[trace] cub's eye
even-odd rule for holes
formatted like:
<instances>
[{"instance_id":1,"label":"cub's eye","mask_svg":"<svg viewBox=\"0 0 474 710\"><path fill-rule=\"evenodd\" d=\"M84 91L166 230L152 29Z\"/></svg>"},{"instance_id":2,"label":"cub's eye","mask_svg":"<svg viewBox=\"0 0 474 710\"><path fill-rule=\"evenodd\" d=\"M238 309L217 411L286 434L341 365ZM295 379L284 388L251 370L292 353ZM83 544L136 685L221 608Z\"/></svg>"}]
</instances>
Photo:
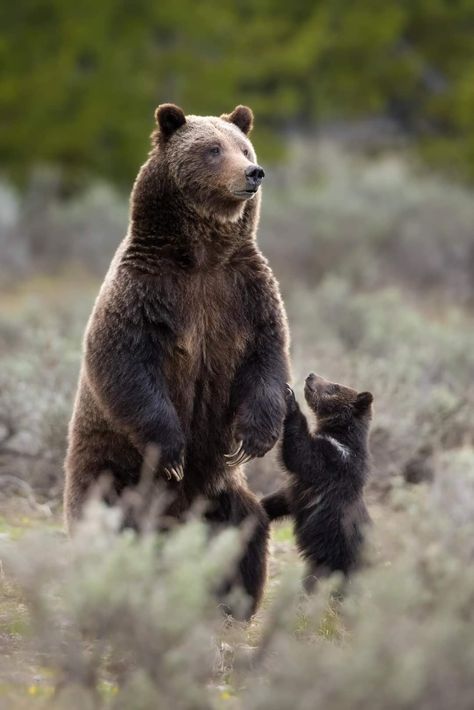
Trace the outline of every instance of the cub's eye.
<instances>
[{"instance_id":1,"label":"cub's eye","mask_svg":"<svg viewBox=\"0 0 474 710\"><path fill-rule=\"evenodd\" d=\"M248 149L243 149L243 153L246 158L249 158L250 153Z\"/></svg>"},{"instance_id":2,"label":"cub's eye","mask_svg":"<svg viewBox=\"0 0 474 710\"><path fill-rule=\"evenodd\" d=\"M221 148L218 146L213 146L209 151L211 155L219 155L221 151Z\"/></svg>"}]
</instances>

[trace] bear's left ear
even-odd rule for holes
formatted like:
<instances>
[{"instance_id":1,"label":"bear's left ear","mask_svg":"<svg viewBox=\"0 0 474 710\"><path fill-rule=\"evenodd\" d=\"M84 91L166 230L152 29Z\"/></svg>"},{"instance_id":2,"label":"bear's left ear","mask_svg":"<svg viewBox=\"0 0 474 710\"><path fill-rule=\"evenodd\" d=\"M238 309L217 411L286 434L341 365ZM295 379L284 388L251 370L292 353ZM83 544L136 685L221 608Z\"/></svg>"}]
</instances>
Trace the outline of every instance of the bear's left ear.
<instances>
[{"instance_id":1,"label":"bear's left ear","mask_svg":"<svg viewBox=\"0 0 474 710\"><path fill-rule=\"evenodd\" d=\"M362 392L357 395L354 405L354 407L358 412L363 413L369 408L373 401L373 397L372 393L368 392Z\"/></svg>"},{"instance_id":2,"label":"bear's left ear","mask_svg":"<svg viewBox=\"0 0 474 710\"><path fill-rule=\"evenodd\" d=\"M230 114L222 114L220 118L236 125L245 135L249 135L253 127L253 113L250 108L239 104Z\"/></svg>"},{"instance_id":3,"label":"bear's left ear","mask_svg":"<svg viewBox=\"0 0 474 710\"><path fill-rule=\"evenodd\" d=\"M181 108L170 103L159 105L155 112L155 119L159 127L161 135L166 139L167 139L180 127L185 124L186 120L184 113Z\"/></svg>"}]
</instances>

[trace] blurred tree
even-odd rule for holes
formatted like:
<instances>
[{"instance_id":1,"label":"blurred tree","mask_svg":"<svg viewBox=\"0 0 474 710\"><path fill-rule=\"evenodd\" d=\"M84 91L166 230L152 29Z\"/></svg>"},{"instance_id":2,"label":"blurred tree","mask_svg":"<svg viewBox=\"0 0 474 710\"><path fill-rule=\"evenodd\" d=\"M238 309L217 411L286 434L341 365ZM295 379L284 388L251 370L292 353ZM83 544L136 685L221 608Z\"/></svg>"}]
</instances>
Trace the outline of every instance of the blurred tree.
<instances>
[{"instance_id":1,"label":"blurred tree","mask_svg":"<svg viewBox=\"0 0 474 710\"><path fill-rule=\"evenodd\" d=\"M258 114L257 126L275 129L312 127L318 120L380 114L393 116L404 129L419 139L425 156L457 167L474 176L474 0L402 0L380 4L380 0L302 0L292 4L282 0L234 0L225 4L207 0L152 3L148 0L103 0L99 3L88 0L20 0L0 6L0 159L7 174L20 183L35 163L59 164L66 184L75 185L91 172L123 185L129 182L146 150L155 104L172 99L194 113L221 113L239 102L249 102Z\"/></svg>"}]
</instances>

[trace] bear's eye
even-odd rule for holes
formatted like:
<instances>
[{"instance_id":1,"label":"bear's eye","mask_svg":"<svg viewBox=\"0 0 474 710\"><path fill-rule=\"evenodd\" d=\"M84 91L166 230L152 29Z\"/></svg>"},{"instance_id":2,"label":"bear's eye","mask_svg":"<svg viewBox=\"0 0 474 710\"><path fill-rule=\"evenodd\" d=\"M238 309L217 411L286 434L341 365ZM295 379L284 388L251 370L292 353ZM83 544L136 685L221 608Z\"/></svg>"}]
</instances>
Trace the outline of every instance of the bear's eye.
<instances>
[{"instance_id":1,"label":"bear's eye","mask_svg":"<svg viewBox=\"0 0 474 710\"><path fill-rule=\"evenodd\" d=\"M210 148L209 152L213 155L219 155L221 151L221 148L218 146L214 146Z\"/></svg>"},{"instance_id":2,"label":"bear's eye","mask_svg":"<svg viewBox=\"0 0 474 710\"><path fill-rule=\"evenodd\" d=\"M249 158L249 154L250 156L249 150L245 148L244 150L243 148L243 153L246 158Z\"/></svg>"}]
</instances>

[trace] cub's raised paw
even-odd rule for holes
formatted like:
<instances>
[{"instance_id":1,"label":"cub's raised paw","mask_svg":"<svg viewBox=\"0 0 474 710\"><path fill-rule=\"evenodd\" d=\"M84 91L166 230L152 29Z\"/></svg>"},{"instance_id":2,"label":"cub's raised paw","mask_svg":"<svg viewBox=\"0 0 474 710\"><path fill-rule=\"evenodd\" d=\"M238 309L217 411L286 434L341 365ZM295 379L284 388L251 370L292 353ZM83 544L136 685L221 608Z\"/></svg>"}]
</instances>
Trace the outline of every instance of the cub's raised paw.
<instances>
[{"instance_id":1,"label":"cub's raised paw","mask_svg":"<svg viewBox=\"0 0 474 710\"><path fill-rule=\"evenodd\" d=\"M285 399L286 403L287 413L291 413L297 409L297 404L294 391L289 384L285 384Z\"/></svg>"},{"instance_id":2,"label":"cub's raised paw","mask_svg":"<svg viewBox=\"0 0 474 710\"><path fill-rule=\"evenodd\" d=\"M295 400L295 395L293 390L290 385L287 382L285 385L285 398L287 401L290 400Z\"/></svg>"}]
</instances>

